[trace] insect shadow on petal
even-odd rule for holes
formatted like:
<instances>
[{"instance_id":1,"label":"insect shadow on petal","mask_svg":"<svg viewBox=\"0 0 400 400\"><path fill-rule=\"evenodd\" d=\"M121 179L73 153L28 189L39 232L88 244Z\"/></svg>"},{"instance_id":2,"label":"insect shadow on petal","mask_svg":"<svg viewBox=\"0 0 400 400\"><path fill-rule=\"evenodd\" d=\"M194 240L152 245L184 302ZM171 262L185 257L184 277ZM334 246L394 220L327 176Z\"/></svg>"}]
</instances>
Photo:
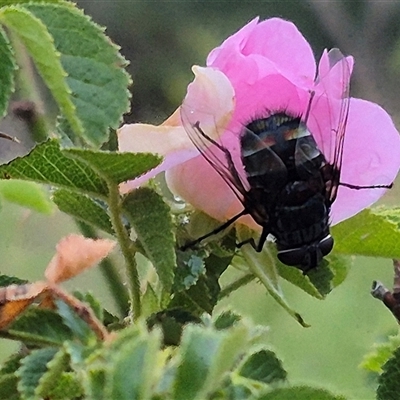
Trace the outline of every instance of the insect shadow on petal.
<instances>
[{"instance_id":1,"label":"insect shadow on petal","mask_svg":"<svg viewBox=\"0 0 400 400\"><path fill-rule=\"evenodd\" d=\"M310 92L306 110L299 115L294 115L286 110L267 112L265 116L256 118L245 124L236 135L240 150L241 167L235 162L233 153L223 143L223 139L214 139L213 134L208 132L209 123L203 123L202 118L209 121L209 116L184 103L181 108L181 118L186 131L191 140L200 153L222 178L243 205L243 210L213 231L183 246L183 250L193 246L228 227L244 215L250 215L262 229L258 244L252 239L238 244L238 248L249 242L257 252L261 252L268 235L274 235L278 259L284 264L297 267L305 273L318 266L323 258L332 251L334 241L330 233L330 215L331 207L337 196L339 186L355 189L389 188L393 185L359 186L341 181L341 172L343 161L343 152L350 105L349 86L351 71L347 60L338 49L333 49L328 54L331 72L334 67L340 79L339 96L328 96L327 80L319 76L315 80L315 91ZM314 109L319 107L326 107L329 121L328 135L316 138L307 126ZM323 144L324 153L317 145L317 141ZM240 174L240 168L244 169L244 174Z\"/></svg>"}]
</instances>

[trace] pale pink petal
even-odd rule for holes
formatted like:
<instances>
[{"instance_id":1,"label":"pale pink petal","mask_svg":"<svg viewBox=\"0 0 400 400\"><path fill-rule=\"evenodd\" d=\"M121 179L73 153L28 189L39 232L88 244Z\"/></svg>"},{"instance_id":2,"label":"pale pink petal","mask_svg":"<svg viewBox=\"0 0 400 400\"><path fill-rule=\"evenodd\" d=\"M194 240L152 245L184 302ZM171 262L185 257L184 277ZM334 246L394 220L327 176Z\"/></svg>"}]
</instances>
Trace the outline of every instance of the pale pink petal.
<instances>
[{"instance_id":1,"label":"pale pink petal","mask_svg":"<svg viewBox=\"0 0 400 400\"><path fill-rule=\"evenodd\" d=\"M186 95L181 108L181 115L182 121L192 125L197 122L201 122L201 128L206 131L209 136L214 139L218 139L223 133L227 124L230 120L235 106L235 94L232 86L226 75L214 68L204 68L196 66L192 68L195 75L194 81L188 86L187 95Z\"/></svg>"},{"instance_id":2,"label":"pale pink petal","mask_svg":"<svg viewBox=\"0 0 400 400\"><path fill-rule=\"evenodd\" d=\"M199 154L181 124L181 109L178 109L169 119L159 126L140 124L123 125L118 131L119 150L133 152L133 153L150 152L162 155L165 159L159 166L138 178L120 185L121 192L125 193L137 187L159 173L195 157ZM193 67L195 78L188 88L188 92L183 105L184 113L186 118L199 119L212 137L216 138L223 133L225 125L229 120L234 106L234 94L232 86L224 74L217 70L212 68Z\"/></svg>"},{"instance_id":3,"label":"pale pink petal","mask_svg":"<svg viewBox=\"0 0 400 400\"><path fill-rule=\"evenodd\" d=\"M167 171L166 176L167 183L169 188L196 208L221 221L229 218L228 211L233 207L232 203L236 203L236 209L242 209L241 205L231 190L224 181L203 157L199 156Z\"/></svg>"},{"instance_id":4,"label":"pale pink petal","mask_svg":"<svg viewBox=\"0 0 400 400\"><path fill-rule=\"evenodd\" d=\"M163 162L155 168L134 180L121 184L120 189L121 193L126 193L146 182L160 173L178 164L198 155L197 149L195 149L182 126L157 126L142 124L132 124L130 125L125 125L118 130L119 151L136 153L149 152L164 156Z\"/></svg>"},{"instance_id":5,"label":"pale pink petal","mask_svg":"<svg viewBox=\"0 0 400 400\"><path fill-rule=\"evenodd\" d=\"M347 127L344 148L344 155L341 182L359 186L387 185L393 182L398 173L400 165L400 140L399 135L389 115L379 105L360 99L351 99L349 119ZM332 207L332 220L333 224L337 223L354 215L378 200L386 190L376 189L354 190L340 186L338 196Z\"/></svg>"}]
</instances>

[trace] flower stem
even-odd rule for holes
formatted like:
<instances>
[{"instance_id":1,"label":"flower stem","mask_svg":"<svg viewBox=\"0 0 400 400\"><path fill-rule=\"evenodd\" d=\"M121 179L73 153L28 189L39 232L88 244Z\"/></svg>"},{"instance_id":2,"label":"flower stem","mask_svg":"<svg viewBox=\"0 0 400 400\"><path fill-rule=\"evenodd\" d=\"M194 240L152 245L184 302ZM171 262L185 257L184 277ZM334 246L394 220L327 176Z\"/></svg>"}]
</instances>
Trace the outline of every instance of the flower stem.
<instances>
[{"instance_id":1,"label":"flower stem","mask_svg":"<svg viewBox=\"0 0 400 400\"><path fill-rule=\"evenodd\" d=\"M107 284L119 311L122 316L127 316L129 309L129 296L126 288L117 269L115 264L111 259L107 257L100 262L99 266L102 274ZM87 237L94 239L98 238L96 231L93 227L81 221L77 220L76 219L76 223L82 233Z\"/></svg>"},{"instance_id":2,"label":"flower stem","mask_svg":"<svg viewBox=\"0 0 400 400\"><path fill-rule=\"evenodd\" d=\"M253 273L247 273L238 279L234 281L228 285L222 290L221 291L219 295L219 300L223 299L223 298L228 296L233 292L240 288L241 287L246 285L256 278L255 277Z\"/></svg>"},{"instance_id":3,"label":"flower stem","mask_svg":"<svg viewBox=\"0 0 400 400\"><path fill-rule=\"evenodd\" d=\"M137 266L135 258L135 252L131 250L131 242L129 235L122 222L121 217L121 199L117 185L111 183L108 185L109 191L109 205L111 217L111 221L119 243L123 255L126 263L127 271L130 280L130 284L132 299L132 304L133 318L137 319L141 314L140 283Z\"/></svg>"}]
</instances>

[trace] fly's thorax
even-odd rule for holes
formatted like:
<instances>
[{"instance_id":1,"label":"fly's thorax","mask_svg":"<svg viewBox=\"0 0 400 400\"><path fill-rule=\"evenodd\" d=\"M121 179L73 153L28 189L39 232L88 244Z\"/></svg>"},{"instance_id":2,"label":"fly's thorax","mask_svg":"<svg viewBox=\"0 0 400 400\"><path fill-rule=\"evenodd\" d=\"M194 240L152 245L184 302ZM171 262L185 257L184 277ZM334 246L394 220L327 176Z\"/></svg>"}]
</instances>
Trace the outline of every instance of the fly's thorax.
<instances>
[{"instance_id":1,"label":"fly's thorax","mask_svg":"<svg viewBox=\"0 0 400 400\"><path fill-rule=\"evenodd\" d=\"M243 131L240 138L241 150L241 157L248 180L251 187L263 187L269 190L280 190L288 181L305 180L316 172L326 160L320 151L312 135L305 124L299 117L292 117L281 112L265 118L257 119L248 124Z\"/></svg>"}]
</instances>

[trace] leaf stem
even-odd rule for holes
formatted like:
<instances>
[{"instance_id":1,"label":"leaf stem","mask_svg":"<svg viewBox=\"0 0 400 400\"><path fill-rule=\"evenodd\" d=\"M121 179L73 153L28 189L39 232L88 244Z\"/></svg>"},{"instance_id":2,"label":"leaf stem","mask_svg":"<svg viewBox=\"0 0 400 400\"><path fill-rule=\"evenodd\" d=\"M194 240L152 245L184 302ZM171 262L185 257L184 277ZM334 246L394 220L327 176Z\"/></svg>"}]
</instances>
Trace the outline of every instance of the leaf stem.
<instances>
[{"instance_id":1,"label":"leaf stem","mask_svg":"<svg viewBox=\"0 0 400 400\"><path fill-rule=\"evenodd\" d=\"M99 266L102 274L107 284L120 313L122 316L126 316L129 310L129 297L128 293L114 262L109 258L107 257L100 262ZM77 220L76 219L76 223L82 233L87 237L94 239L98 238L96 231L93 227L81 221Z\"/></svg>"},{"instance_id":2,"label":"leaf stem","mask_svg":"<svg viewBox=\"0 0 400 400\"><path fill-rule=\"evenodd\" d=\"M119 243L123 255L125 259L128 275L130 280L130 284L132 299L132 304L133 318L136 319L141 315L140 284L137 266L135 258L135 252L131 250L131 241L128 232L124 226L121 219L121 209L122 209L120 193L116 184L111 182L108 184L109 194L108 202L110 210L111 221Z\"/></svg>"},{"instance_id":3,"label":"leaf stem","mask_svg":"<svg viewBox=\"0 0 400 400\"><path fill-rule=\"evenodd\" d=\"M228 296L233 292L240 288L241 287L246 285L255 279L255 278L254 274L250 273L246 273L241 277L229 284L223 289L221 291L219 295L219 300L223 299L223 298Z\"/></svg>"}]
</instances>

